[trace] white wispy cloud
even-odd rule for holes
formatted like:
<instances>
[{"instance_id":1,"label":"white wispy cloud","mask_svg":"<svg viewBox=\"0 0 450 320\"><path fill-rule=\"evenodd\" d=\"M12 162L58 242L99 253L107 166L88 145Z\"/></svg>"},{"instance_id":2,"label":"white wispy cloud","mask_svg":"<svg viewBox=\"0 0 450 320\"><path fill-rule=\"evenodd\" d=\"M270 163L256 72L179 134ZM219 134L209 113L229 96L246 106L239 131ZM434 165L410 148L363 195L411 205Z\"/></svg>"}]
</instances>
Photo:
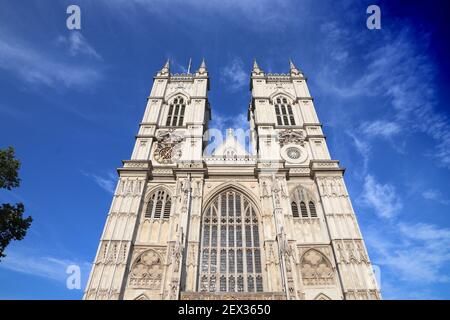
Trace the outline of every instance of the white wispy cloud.
<instances>
[{"instance_id":1,"label":"white wispy cloud","mask_svg":"<svg viewBox=\"0 0 450 320\"><path fill-rule=\"evenodd\" d=\"M366 123L368 125L363 132L370 137L378 136L388 138L403 132L405 138L408 134L421 133L426 135L435 141L434 149L429 152L430 156L438 160L438 164L450 169L450 122L447 116L438 110L439 103L436 90L436 77L437 71L432 59L427 55L428 36L417 32L404 25L394 31L383 30L383 41L372 43L363 40L362 33L360 29L352 29L343 25L338 25L334 22L328 22L320 29L324 34L324 41L323 45L326 49L326 59L319 74L319 84L326 92L330 92L336 97L347 99L375 96L385 102L385 108L390 117L386 119L374 119ZM348 73L348 69L359 63L362 66L358 73L361 77L355 77L355 73ZM360 61L353 52L363 47L366 54Z\"/></svg>"},{"instance_id":2,"label":"white wispy cloud","mask_svg":"<svg viewBox=\"0 0 450 320\"><path fill-rule=\"evenodd\" d=\"M449 282L450 278L443 269L450 260L450 229L445 228L441 228L433 224L421 223L414 224L399 222L390 227L378 228L372 228L366 235L366 240L371 248L375 248L375 262L383 267L388 268L395 276L399 280L413 283L417 285L432 283L444 283Z\"/></svg>"},{"instance_id":3,"label":"white wispy cloud","mask_svg":"<svg viewBox=\"0 0 450 320\"><path fill-rule=\"evenodd\" d=\"M368 170L369 163L371 154L371 146L369 142L365 139L360 136L358 136L352 132L351 131L347 131L347 133L350 137L357 151L361 156L363 158L363 162L362 175L359 176L363 178L366 174Z\"/></svg>"},{"instance_id":4,"label":"white wispy cloud","mask_svg":"<svg viewBox=\"0 0 450 320\"><path fill-rule=\"evenodd\" d=\"M437 202L445 205L449 205L450 203L450 201L444 198L442 194L439 190L433 189L427 189L422 193L422 197L425 199L435 201Z\"/></svg>"},{"instance_id":5,"label":"white wispy cloud","mask_svg":"<svg viewBox=\"0 0 450 320\"><path fill-rule=\"evenodd\" d=\"M249 74L244 69L244 64L241 58L233 58L225 67L221 69L221 81L226 85L228 89L232 91L236 91L241 89L248 85L249 81Z\"/></svg>"},{"instance_id":6,"label":"white wispy cloud","mask_svg":"<svg viewBox=\"0 0 450 320\"><path fill-rule=\"evenodd\" d=\"M169 1L163 0L104 0L99 2L121 14L117 15L122 19L130 19L130 13L145 12L160 15L165 17L170 10L172 19L181 19L189 21L192 24L200 24L204 23L203 19L197 19L198 14L208 14L245 24L248 29L259 31L264 30L279 30L287 26L289 22L299 18L291 9L293 2L290 0L261 0L257 1L249 0L173 0ZM127 14L123 14L126 9ZM190 14L186 14L188 10ZM175 8L179 10L172 10Z\"/></svg>"},{"instance_id":7,"label":"white wispy cloud","mask_svg":"<svg viewBox=\"0 0 450 320\"><path fill-rule=\"evenodd\" d=\"M376 120L372 122L367 122L362 125L361 129L363 133L370 137L374 137L379 136L386 138L390 138L395 135L401 132L401 128L399 124L395 122L379 120Z\"/></svg>"},{"instance_id":8,"label":"white wispy cloud","mask_svg":"<svg viewBox=\"0 0 450 320\"><path fill-rule=\"evenodd\" d=\"M373 175L368 174L365 178L364 187L362 194L362 203L373 208L378 216L382 218L393 218L403 206L400 198L398 195L394 186L390 184L382 184L376 181Z\"/></svg>"},{"instance_id":9,"label":"white wispy cloud","mask_svg":"<svg viewBox=\"0 0 450 320\"><path fill-rule=\"evenodd\" d=\"M84 55L98 59L102 59L101 55L91 46L81 32L77 31L71 31L68 36L59 36L57 39L58 43L67 44L70 55L75 56L80 55Z\"/></svg>"},{"instance_id":10,"label":"white wispy cloud","mask_svg":"<svg viewBox=\"0 0 450 320\"><path fill-rule=\"evenodd\" d=\"M45 85L51 87L86 88L93 83L99 80L102 76L99 70L92 66L87 66L77 63L70 63L51 55L47 52L41 51L37 49L33 46L18 39L1 33L0 38L0 68L12 73L21 79L28 83Z\"/></svg>"},{"instance_id":11,"label":"white wispy cloud","mask_svg":"<svg viewBox=\"0 0 450 320\"><path fill-rule=\"evenodd\" d=\"M66 272L69 266L74 265L80 267L82 278L87 278L90 270L91 264L87 262L45 255L41 255L40 253L28 250L25 252L21 252L16 250L8 253L7 255L0 264L0 268L48 279L54 280L60 282L65 283L68 275Z\"/></svg>"},{"instance_id":12,"label":"white wispy cloud","mask_svg":"<svg viewBox=\"0 0 450 320\"><path fill-rule=\"evenodd\" d=\"M83 171L81 171L83 175L84 175L90 178L100 187L106 191L112 194L114 194L116 185L118 179L116 175L114 173L110 172L105 176L101 176L96 174L90 173Z\"/></svg>"}]
</instances>

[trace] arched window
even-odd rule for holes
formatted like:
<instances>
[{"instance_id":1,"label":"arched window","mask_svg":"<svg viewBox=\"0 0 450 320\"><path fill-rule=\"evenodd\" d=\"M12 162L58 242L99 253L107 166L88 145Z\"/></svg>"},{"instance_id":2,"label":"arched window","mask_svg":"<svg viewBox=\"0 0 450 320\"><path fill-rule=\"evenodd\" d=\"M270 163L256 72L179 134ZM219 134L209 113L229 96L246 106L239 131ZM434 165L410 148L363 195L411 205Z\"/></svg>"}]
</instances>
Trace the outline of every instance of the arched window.
<instances>
[{"instance_id":1,"label":"arched window","mask_svg":"<svg viewBox=\"0 0 450 320\"><path fill-rule=\"evenodd\" d=\"M300 206L302 218L307 218L308 216L307 207L306 209L306 204L302 201L301 203L300 201Z\"/></svg>"},{"instance_id":2,"label":"arched window","mask_svg":"<svg viewBox=\"0 0 450 320\"><path fill-rule=\"evenodd\" d=\"M294 202L292 202L291 205L292 213L294 218L298 218L299 217L299 213L297 204Z\"/></svg>"},{"instance_id":3,"label":"arched window","mask_svg":"<svg viewBox=\"0 0 450 320\"><path fill-rule=\"evenodd\" d=\"M312 192L307 188L301 185L297 186L290 194L291 205L293 217L299 217L299 213L301 218L318 218L318 214L316 206L317 201L318 201L313 192Z\"/></svg>"},{"instance_id":4,"label":"arched window","mask_svg":"<svg viewBox=\"0 0 450 320\"><path fill-rule=\"evenodd\" d=\"M206 209L202 220L201 243L199 274L199 291L206 292L263 292L261 250L259 232L259 223L255 208L244 194L232 188L219 194Z\"/></svg>"},{"instance_id":5,"label":"arched window","mask_svg":"<svg viewBox=\"0 0 450 320\"><path fill-rule=\"evenodd\" d=\"M150 196L150 200L148 201L147 206L145 213L145 218L164 219L170 219L171 205L170 195L166 191L162 190L157 190Z\"/></svg>"},{"instance_id":6,"label":"arched window","mask_svg":"<svg viewBox=\"0 0 450 320\"><path fill-rule=\"evenodd\" d=\"M185 109L186 106L183 97L176 97L169 106L168 117L167 116L166 126L182 126L184 121L184 117Z\"/></svg>"},{"instance_id":7,"label":"arched window","mask_svg":"<svg viewBox=\"0 0 450 320\"><path fill-rule=\"evenodd\" d=\"M309 203L309 208L311 217L317 217L316 209L314 204L311 200Z\"/></svg>"},{"instance_id":8,"label":"arched window","mask_svg":"<svg viewBox=\"0 0 450 320\"><path fill-rule=\"evenodd\" d=\"M295 125L295 119L294 119L292 107L286 98L278 97L275 101L275 111L278 125Z\"/></svg>"}]
</instances>

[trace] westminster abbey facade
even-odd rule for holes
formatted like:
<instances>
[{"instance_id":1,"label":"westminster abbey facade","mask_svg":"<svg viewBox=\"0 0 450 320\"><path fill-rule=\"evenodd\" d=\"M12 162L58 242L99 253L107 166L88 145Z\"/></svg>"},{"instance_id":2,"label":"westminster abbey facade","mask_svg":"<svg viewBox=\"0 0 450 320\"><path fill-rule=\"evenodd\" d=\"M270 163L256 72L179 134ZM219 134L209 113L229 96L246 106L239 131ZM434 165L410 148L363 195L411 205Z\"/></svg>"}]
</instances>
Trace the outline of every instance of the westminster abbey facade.
<instances>
[{"instance_id":1,"label":"westminster abbey facade","mask_svg":"<svg viewBox=\"0 0 450 320\"><path fill-rule=\"evenodd\" d=\"M116 188L85 293L84 299L133 299L142 300L165 299L322 299L381 299L380 294L366 249L343 178L344 170L336 160L331 160L325 139L304 74L291 62L289 73L265 73L255 61L250 77L251 100L248 109L250 131L248 142L240 143L232 129L228 130L220 145L207 152L209 122L214 113L208 99L209 77L205 61L194 73L172 74L168 61L156 75L130 160L123 161Z\"/></svg>"}]
</instances>

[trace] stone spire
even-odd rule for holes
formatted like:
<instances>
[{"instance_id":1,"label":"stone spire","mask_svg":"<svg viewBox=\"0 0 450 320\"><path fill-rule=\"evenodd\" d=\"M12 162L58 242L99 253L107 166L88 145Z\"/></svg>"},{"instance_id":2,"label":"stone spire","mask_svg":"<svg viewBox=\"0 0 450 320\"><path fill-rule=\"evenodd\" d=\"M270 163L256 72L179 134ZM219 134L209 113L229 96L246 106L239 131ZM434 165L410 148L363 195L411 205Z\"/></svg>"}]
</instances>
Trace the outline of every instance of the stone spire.
<instances>
[{"instance_id":1,"label":"stone spire","mask_svg":"<svg viewBox=\"0 0 450 320\"><path fill-rule=\"evenodd\" d=\"M293 74L297 75L301 73L297 68L291 59L289 60L290 66L290 70L291 74Z\"/></svg>"},{"instance_id":2,"label":"stone spire","mask_svg":"<svg viewBox=\"0 0 450 320\"><path fill-rule=\"evenodd\" d=\"M162 75L168 75L170 71L170 61L168 58L167 60L163 67L159 73Z\"/></svg>"},{"instance_id":3,"label":"stone spire","mask_svg":"<svg viewBox=\"0 0 450 320\"><path fill-rule=\"evenodd\" d=\"M256 59L254 59L253 68L252 73L259 74L263 72L260 68L258 64L257 63Z\"/></svg>"},{"instance_id":4,"label":"stone spire","mask_svg":"<svg viewBox=\"0 0 450 320\"><path fill-rule=\"evenodd\" d=\"M206 73L207 71L205 60L204 58L203 58L200 66L198 70L198 73L201 74Z\"/></svg>"}]
</instances>

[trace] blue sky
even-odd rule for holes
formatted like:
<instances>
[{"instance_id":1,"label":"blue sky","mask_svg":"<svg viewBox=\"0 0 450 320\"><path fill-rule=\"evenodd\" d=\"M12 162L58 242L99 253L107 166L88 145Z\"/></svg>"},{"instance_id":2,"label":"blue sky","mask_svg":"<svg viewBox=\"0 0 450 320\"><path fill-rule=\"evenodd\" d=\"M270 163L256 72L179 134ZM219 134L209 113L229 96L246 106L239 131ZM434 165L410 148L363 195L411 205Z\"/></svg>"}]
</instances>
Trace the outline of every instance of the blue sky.
<instances>
[{"instance_id":1,"label":"blue sky","mask_svg":"<svg viewBox=\"0 0 450 320\"><path fill-rule=\"evenodd\" d=\"M2 0L0 7L0 147L13 146L22 162L20 188L10 192L0 191L0 202L23 201L34 222L25 240L11 244L6 252L7 258L0 262L0 299L80 299L83 290L68 290L65 284L67 264L80 265L84 285L95 254L116 179L115 169L130 155L154 74L169 57L173 62L172 72L183 72L191 56L196 69L205 56L211 79L210 101L213 109L213 127L246 127L245 115L250 96L249 75L254 57L266 72L287 72L290 57L307 76L332 156L347 168L346 181L372 261L381 271L382 293L385 298L450 298L450 131L449 114L450 52L446 2L378 1L382 15L382 29L373 31L366 28L366 9L373 1L261 0L257 1L177 0L17 1ZM81 6L81 31L69 31L66 27L66 7L72 3Z\"/></svg>"}]
</instances>

